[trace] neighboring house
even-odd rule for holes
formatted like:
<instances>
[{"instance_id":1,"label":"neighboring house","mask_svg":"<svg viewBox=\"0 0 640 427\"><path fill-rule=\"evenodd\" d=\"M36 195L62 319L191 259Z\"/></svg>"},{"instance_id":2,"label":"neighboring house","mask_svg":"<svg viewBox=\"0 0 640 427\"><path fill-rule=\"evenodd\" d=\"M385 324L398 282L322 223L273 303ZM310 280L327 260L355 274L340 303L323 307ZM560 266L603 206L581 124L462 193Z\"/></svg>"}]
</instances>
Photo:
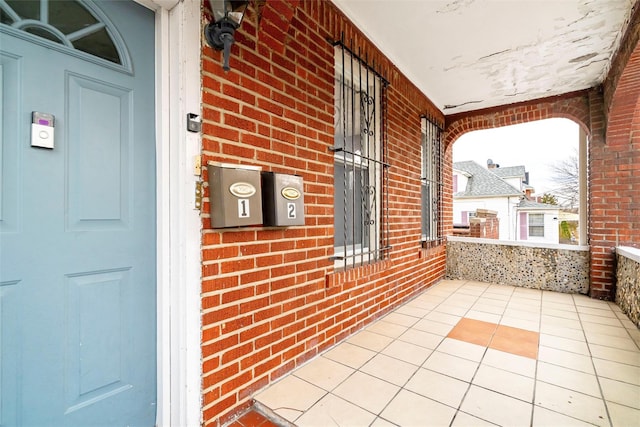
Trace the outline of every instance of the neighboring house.
<instances>
[{"instance_id":1,"label":"neighboring house","mask_svg":"<svg viewBox=\"0 0 640 427\"><path fill-rule=\"evenodd\" d=\"M470 217L472 217L477 209L487 209L495 211L500 222L499 231L499 240L516 240L516 209L523 197L523 189L512 185L518 178L510 177L511 184L493 172L497 169L489 170L474 161L464 161L453 163L453 206L454 224L461 225L468 225ZM504 168L513 170L509 174L514 175L515 168ZM524 166L519 166L520 170L524 173Z\"/></svg>"},{"instance_id":2,"label":"neighboring house","mask_svg":"<svg viewBox=\"0 0 640 427\"><path fill-rule=\"evenodd\" d=\"M497 211L497 216L500 222L499 239L504 240L525 240L549 243L559 243L558 221L560 210L557 206L527 200L533 189L528 183L528 173L523 166L506 167L502 168L489 159L485 168L473 161L454 162L453 167L453 195L454 225L468 225L470 218L474 216L477 209L488 209Z\"/></svg>"},{"instance_id":3,"label":"neighboring house","mask_svg":"<svg viewBox=\"0 0 640 427\"><path fill-rule=\"evenodd\" d=\"M560 207L553 205L531 201L524 199L517 206L517 224L518 231L516 240L550 243L559 243L559 227Z\"/></svg>"},{"instance_id":4,"label":"neighboring house","mask_svg":"<svg viewBox=\"0 0 640 427\"><path fill-rule=\"evenodd\" d=\"M492 172L509 184L516 188L520 189L523 194L528 198L530 197L534 190L534 188L529 185L529 173L525 171L525 166L514 166L501 168L500 166L495 164L489 159L487 162L487 168Z\"/></svg>"}]
</instances>

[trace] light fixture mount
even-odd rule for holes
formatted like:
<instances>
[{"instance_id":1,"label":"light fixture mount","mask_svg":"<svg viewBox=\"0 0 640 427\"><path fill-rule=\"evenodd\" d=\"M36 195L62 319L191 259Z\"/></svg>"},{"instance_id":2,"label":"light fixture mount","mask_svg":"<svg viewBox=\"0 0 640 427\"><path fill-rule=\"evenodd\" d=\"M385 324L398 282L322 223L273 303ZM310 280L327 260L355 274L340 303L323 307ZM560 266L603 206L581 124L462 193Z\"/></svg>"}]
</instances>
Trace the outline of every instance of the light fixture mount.
<instances>
[{"instance_id":1,"label":"light fixture mount","mask_svg":"<svg viewBox=\"0 0 640 427\"><path fill-rule=\"evenodd\" d=\"M226 72L230 70L229 63L230 50L232 45L235 41L234 36L235 31L240 26L249 1L247 0L209 0L212 14L213 20L205 26L204 33L206 41L212 48L223 51L223 68Z\"/></svg>"}]
</instances>

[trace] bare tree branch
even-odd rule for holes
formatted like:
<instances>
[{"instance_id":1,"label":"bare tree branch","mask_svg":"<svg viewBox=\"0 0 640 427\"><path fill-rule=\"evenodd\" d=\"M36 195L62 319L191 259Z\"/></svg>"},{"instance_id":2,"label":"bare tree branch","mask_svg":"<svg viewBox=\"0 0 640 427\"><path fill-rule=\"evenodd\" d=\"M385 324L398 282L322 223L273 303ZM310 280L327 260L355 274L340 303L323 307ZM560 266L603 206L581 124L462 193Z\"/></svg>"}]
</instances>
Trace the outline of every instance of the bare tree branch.
<instances>
[{"instance_id":1,"label":"bare tree branch","mask_svg":"<svg viewBox=\"0 0 640 427\"><path fill-rule=\"evenodd\" d=\"M560 205L571 208L577 208L579 204L579 166L577 153L574 149L574 154L563 160L557 162L549 167L552 173L551 180L558 186L549 192L556 196Z\"/></svg>"}]
</instances>

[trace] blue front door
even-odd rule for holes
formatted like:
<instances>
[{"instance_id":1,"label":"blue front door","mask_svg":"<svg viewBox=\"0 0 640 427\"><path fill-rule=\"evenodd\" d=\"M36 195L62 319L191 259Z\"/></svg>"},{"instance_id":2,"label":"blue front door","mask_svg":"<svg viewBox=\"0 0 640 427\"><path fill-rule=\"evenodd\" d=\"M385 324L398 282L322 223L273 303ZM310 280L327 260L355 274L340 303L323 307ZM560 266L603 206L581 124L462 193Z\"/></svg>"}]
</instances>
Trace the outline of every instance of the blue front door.
<instances>
[{"instance_id":1,"label":"blue front door","mask_svg":"<svg viewBox=\"0 0 640 427\"><path fill-rule=\"evenodd\" d=\"M0 426L153 426L156 412L156 269L154 43L154 13L132 1L38 1L6 0L0 3L0 230Z\"/></svg>"}]
</instances>

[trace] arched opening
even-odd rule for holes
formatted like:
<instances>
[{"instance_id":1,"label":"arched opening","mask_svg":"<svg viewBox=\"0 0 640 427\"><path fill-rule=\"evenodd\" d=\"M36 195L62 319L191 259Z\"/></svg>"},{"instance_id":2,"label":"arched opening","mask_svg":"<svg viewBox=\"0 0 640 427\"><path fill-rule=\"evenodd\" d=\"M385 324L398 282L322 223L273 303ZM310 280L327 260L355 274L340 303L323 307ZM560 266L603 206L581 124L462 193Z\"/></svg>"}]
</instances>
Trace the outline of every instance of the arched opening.
<instances>
[{"instance_id":1,"label":"arched opening","mask_svg":"<svg viewBox=\"0 0 640 427\"><path fill-rule=\"evenodd\" d=\"M453 217L454 231L469 226L478 209L496 212L500 232L495 237L501 240L524 241L545 243L586 244L586 139L579 125L572 120L561 118L552 118L513 125L469 132L457 139L452 147L453 167Z\"/></svg>"}]
</instances>

